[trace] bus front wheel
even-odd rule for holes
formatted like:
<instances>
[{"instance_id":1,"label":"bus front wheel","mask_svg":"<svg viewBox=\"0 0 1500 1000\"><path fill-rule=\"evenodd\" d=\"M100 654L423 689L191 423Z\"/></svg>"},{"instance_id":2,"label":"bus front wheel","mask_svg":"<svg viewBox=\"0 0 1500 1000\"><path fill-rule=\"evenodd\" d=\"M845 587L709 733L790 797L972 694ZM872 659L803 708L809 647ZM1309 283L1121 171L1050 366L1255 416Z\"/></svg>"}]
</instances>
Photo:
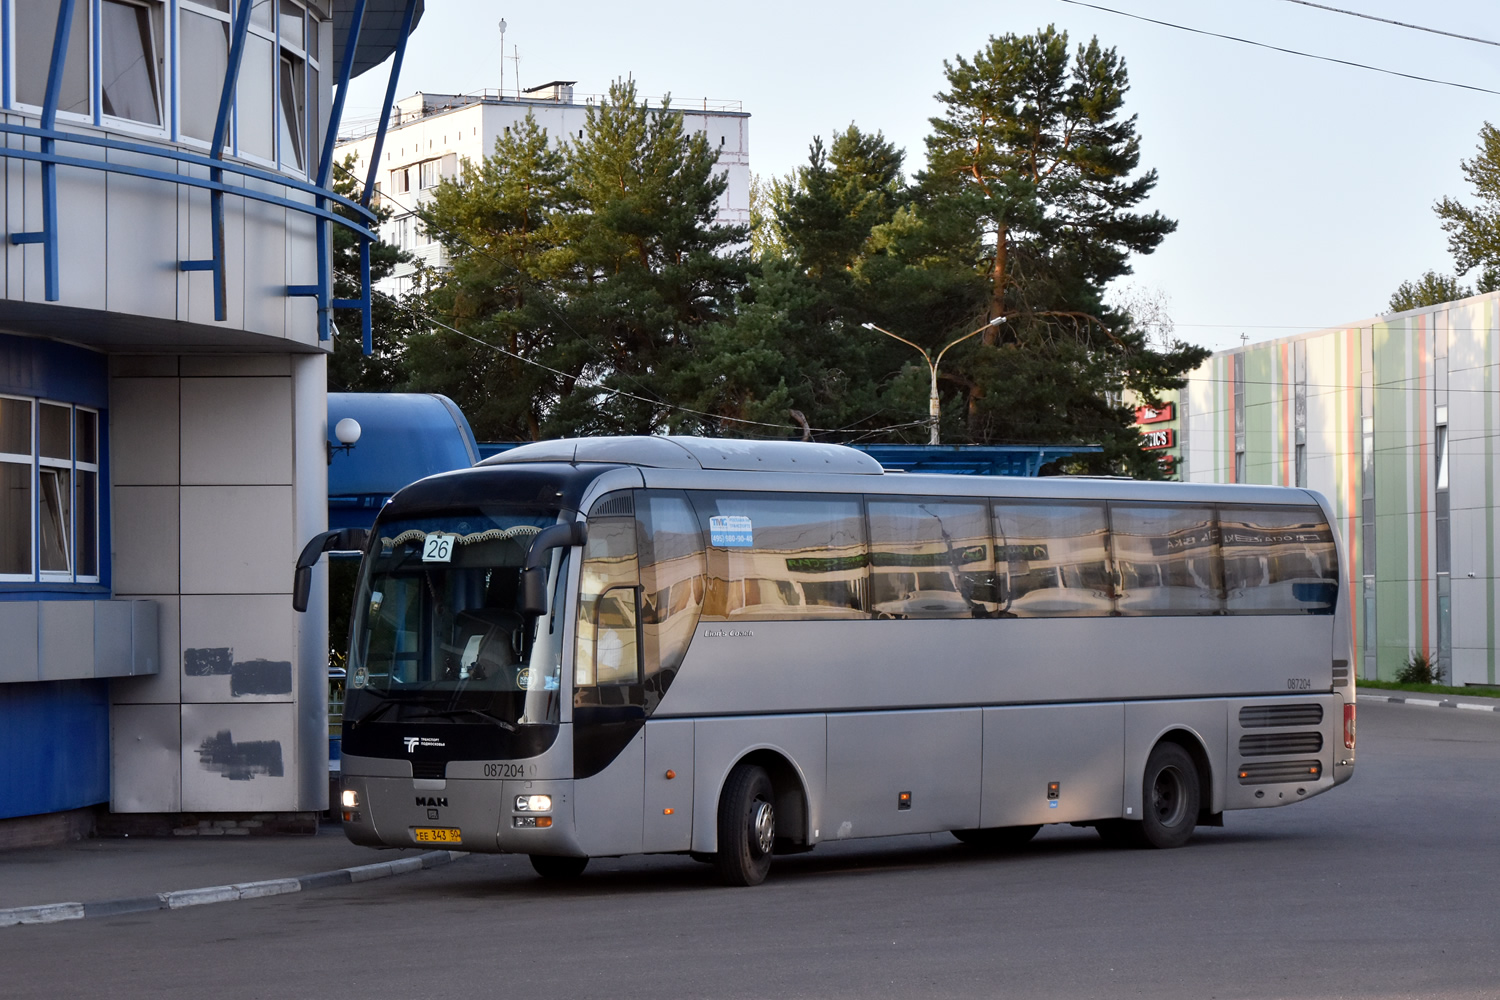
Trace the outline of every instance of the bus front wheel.
<instances>
[{"instance_id":1,"label":"bus front wheel","mask_svg":"<svg viewBox=\"0 0 1500 1000\"><path fill-rule=\"evenodd\" d=\"M1145 846L1157 848L1175 848L1184 845L1191 836L1196 825L1200 807L1199 777L1195 763L1186 750L1174 743L1163 742L1157 745L1148 758L1143 781L1143 819L1140 825L1140 836Z\"/></svg>"},{"instance_id":2,"label":"bus front wheel","mask_svg":"<svg viewBox=\"0 0 1500 1000\"><path fill-rule=\"evenodd\" d=\"M568 880L578 877L585 870L589 859L585 857L530 855L529 859L536 873L544 879L553 880Z\"/></svg>"},{"instance_id":3,"label":"bus front wheel","mask_svg":"<svg viewBox=\"0 0 1500 1000\"><path fill-rule=\"evenodd\" d=\"M775 819L773 786L765 770L757 765L741 764L732 771L722 793L718 810L718 849L714 863L720 878L726 885L751 886L762 883L769 872L775 836Z\"/></svg>"}]
</instances>

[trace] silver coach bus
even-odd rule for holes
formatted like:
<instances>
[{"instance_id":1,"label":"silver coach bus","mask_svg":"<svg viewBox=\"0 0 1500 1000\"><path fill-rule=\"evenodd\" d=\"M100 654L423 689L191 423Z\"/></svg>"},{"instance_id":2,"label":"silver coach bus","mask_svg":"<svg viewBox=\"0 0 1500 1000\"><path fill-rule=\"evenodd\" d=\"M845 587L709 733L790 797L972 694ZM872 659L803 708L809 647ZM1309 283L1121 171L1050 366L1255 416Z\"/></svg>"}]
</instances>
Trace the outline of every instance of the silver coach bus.
<instances>
[{"instance_id":1,"label":"silver coach bus","mask_svg":"<svg viewBox=\"0 0 1500 1000\"><path fill-rule=\"evenodd\" d=\"M299 558L297 600L305 607L309 569L322 550L361 548L343 720L341 814L349 839L372 846L452 845L469 851L524 853L542 877L576 877L592 857L668 851L712 862L728 884L759 884L775 854L805 851L826 840L946 831L979 848L1018 847L1049 822L1091 826L1110 842L1174 848L1230 810L1292 804L1348 780L1354 767L1355 703L1347 593L1327 502L1309 490L1269 487L890 474L862 452L838 446L669 437L562 440L524 445L468 469L408 485L382 511L372 530L319 535Z\"/></svg>"}]
</instances>

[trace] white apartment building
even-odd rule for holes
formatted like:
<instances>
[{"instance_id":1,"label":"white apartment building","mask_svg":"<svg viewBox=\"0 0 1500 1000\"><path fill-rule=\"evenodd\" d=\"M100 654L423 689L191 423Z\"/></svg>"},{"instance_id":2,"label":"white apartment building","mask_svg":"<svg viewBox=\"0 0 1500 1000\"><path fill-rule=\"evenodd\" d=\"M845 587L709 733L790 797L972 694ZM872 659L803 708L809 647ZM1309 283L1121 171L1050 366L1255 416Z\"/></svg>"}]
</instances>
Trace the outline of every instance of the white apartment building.
<instances>
[{"instance_id":1,"label":"white apartment building","mask_svg":"<svg viewBox=\"0 0 1500 1000\"><path fill-rule=\"evenodd\" d=\"M531 114L554 142L576 141L583 133L589 108L605 101L600 95L575 96L573 81L555 81L511 95L492 90L464 95L417 93L398 102L382 150L378 186L382 204L395 212L381 228L382 239L413 253L426 267L444 266L442 250L422 228L415 214L441 179L455 177L463 159L476 163L494 151L496 140ZM728 185L720 200L717 219L722 224L749 225L749 192L748 117L738 101L672 100L671 110L682 115L687 130L707 134L710 144L717 147ZM337 149L339 161L353 152L364 171L374 146L374 135L344 138ZM408 291L415 268L407 264L375 287L394 295Z\"/></svg>"}]
</instances>

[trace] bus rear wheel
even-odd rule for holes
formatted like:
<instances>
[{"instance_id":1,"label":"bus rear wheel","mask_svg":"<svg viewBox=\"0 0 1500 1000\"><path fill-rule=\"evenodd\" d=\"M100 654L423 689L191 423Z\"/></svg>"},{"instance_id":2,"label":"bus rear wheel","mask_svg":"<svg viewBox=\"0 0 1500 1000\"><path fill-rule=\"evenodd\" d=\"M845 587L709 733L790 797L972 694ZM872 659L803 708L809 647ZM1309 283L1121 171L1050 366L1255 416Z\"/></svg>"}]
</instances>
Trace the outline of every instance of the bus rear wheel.
<instances>
[{"instance_id":1,"label":"bus rear wheel","mask_svg":"<svg viewBox=\"0 0 1500 1000\"><path fill-rule=\"evenodd\" d=\"M953 834L962 844L987 851L1000 851L1015 850L1030 842L1040 829L1040 825L1029 825L982 829L954 830Z\"/></svg>"},{"instance_id":2,"label":"bus rear wheel","mask_svg":"<svg viewBox=\"0 0 1500 1000\"><path fill-rule=\"evenodd\" d=\"M586 869L589 859L585 857L530 855L529 859L536 873L544 879L553 880L568 880L576 878Z\"/></svg>"},{"instance_id":3,"label":"bus rear wheel","mask_svg":"<svg viewBox=\"0 0 1500 1000\"><path fill-rule=\"evenodd\" d=\"M1188 752L1177 744L1164 742L1157 745L1149 756L1143 780L1143 816L1139 833L1144 846L1155 848L1174 848L1182 846L1190 839L1196 825L1200 807L1200 788L1197 767Z\"/></svg>"},{"instance_id":4,"label":"bus rear wheel","mask_svg":"<svg viewBox=\"0 0 1500 1000\"><path fill-rule=\"evenodd\" d=\"M774 791L769 777L764 769L755 765L741 764L732 771L722 792L718 810L718 848L714 864L721 881L731 886L752 886L762 883L769 872L774 844L775 828Z\"/></svg>"}]
</instances>

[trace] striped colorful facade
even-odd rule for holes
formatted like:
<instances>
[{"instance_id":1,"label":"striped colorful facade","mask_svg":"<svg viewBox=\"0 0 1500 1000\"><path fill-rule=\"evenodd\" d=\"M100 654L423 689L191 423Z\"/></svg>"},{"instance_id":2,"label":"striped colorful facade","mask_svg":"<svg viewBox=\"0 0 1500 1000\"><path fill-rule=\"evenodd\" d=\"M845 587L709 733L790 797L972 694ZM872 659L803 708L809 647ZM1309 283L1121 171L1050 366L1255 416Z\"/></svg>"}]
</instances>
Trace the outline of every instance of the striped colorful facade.
<instances>
[{"instance_id":1,"label":"striped colorful facade","mask_svg":"<svg viewBox=\"0 0 1500 1000\"><path fill-rule=\"evenodd\" d=\"M1414 652L1430 656L1454 684L1497 684L1496 588L1497 546L1497 434L1500 418L1500 294L1490 294L1343 327L1304 334L1214 354L1193 374L1180 396L1181 477L1188 481L1306 486L1327 495L1336 513L1352 582L1352 626L1363 677L1391 679Z\"/></svg>"}]
</instances>

